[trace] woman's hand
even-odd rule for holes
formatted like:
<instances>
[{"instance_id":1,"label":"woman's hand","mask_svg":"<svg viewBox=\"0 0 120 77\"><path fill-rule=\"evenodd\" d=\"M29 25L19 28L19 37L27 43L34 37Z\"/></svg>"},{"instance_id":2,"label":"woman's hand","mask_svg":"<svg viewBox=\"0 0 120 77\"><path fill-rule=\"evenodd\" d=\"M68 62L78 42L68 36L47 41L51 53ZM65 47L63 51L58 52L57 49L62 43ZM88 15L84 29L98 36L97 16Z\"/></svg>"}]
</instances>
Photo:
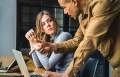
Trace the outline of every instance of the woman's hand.
<instances>
[{"instance_id":1,"label":"woman's hand","mask_svg":"<svg viewBox=\"0 0 120 77\"><path fill-rule=\"evenodd\" d=\"M36 35L33 29L30 29L25 35L25 36L29 42L32 50L33 46L37 43L37 39L38 40Z\"/></svg>"},{"instance_id":2,"label":"woman's hand","mask_svg":"<svg viewBox=\"0 0 120 77\"><path fill-rule=\"evenodd\" d=\"M38 39L33 29L30 29L25 35L25 36L27 39L27 41L28 39L31 47L31 51L29 52L29 56L30 55L36 50L40 52L41 53L49 52L56 51L57 50L56 45L55 43L46 42Z\"/></svg>"}]
</instances>

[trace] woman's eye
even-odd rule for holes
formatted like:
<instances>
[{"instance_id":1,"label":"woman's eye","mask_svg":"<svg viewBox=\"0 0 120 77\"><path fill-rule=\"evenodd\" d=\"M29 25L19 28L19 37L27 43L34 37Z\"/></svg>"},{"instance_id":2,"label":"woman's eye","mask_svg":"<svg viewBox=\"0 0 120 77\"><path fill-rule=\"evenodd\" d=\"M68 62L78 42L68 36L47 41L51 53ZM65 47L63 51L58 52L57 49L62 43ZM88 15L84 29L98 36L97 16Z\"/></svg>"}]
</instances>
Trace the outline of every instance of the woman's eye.
<instances>
[{"instance_id":1,"label":"woman's eye","mask_svg":"<svg viewBox=\"0 0 120 77\"><path fill-rule=\"evenodd\" d=\"M42 26L46 25L44 24L46 23L42 23Z\"/></svg>"},{"instance_id":2,"label":"woman's eye","mask_svg":"<svg viewBox=\"0 0 120 77\"><path fill-rule=\"evenodd\" d=\"M51 22L53 20L49 19L48 18L47 22Z\"/></svg>"}]
</instances>

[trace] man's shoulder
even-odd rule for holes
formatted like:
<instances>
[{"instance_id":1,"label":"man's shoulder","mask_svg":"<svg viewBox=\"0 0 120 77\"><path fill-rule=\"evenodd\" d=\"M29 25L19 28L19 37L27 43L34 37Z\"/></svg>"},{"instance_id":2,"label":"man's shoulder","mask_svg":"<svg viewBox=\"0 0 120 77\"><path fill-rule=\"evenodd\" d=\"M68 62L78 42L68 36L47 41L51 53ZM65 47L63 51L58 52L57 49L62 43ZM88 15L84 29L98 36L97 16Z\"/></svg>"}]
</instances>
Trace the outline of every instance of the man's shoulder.
<instances>
[{"instance_id":1,"label":"man's shoulder","mask_svg":"<svg viewBox=\"0 0 120 77\"><path fill-rule=\"evenodd\" d=\"M93 3L100 2L104 1L105 2L109 2L107 3L112 2L116 2L120 1L120 0L88 0L88 2Z\"/></svg>"}]
</instances>

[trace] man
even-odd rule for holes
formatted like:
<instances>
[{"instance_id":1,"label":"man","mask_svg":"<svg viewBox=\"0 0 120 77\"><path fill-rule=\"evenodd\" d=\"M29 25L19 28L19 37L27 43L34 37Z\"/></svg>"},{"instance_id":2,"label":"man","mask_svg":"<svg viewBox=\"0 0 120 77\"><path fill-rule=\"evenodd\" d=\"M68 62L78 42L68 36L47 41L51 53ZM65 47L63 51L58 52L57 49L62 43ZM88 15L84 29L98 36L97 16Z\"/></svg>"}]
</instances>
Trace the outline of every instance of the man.
<instances>
[{"instance_id":1,"label":"man","mask_svg":"<svg viewBox=\"0 0 120 77\"><path fill-rule=\"evenodd\" d=\"M34 48L30 53L34 52L34 50L40 50L41 49L45 51L49 51L47 50L53 51L57 53L63 51L62 53L66 53L71 50L76 49L73 60L64 74L61 74L53 72L49 72L45 74L45 77L75 77L77 73L81 68L89 57L96 51L94 50L99 50L103 56L107 58L109 62L113 67L114 69L113 73L113 77L120 77L120 37L120 0L58 0L59 3L62 8L63 6L64 12L64 13L69 15L75 19L79 19L80 25L73 39L67 41L62 43L50 43L39 41L40 42L39 45Z\"/></svg>"}]
</instances>

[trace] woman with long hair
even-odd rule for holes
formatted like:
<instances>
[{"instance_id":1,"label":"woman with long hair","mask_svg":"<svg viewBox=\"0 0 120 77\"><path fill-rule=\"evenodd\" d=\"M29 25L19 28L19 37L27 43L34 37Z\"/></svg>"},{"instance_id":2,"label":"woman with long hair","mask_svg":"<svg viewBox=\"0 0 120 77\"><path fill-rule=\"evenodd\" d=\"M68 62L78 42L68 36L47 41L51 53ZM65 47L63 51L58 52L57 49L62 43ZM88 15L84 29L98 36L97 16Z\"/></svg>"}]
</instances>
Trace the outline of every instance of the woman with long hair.
<instances>
[{"instance_id":1,"label":"woman with long hair","mask_svg":"<svg viewBox=\"0 0 120 77\"><path fill-rule=\"evenodd\" d=\"M38 44L37 41L41 40L49 42L53 42L57 43L60 42L65 41L72 38L71 34L67 32L64 32L60 30L56 21L54 17L47 11L43 11L41 12L37 15L36 22L36 31L35 33L33 29L32 29L27 32L25 36L29 41L31 49L35 47ZM47 70L51 70L55 69L55 71L60 73L64 73L66 69L69 65L71 61L73 58L74 53L70 52L72 53L65 53L67 54L59 53L53 53L55 52L49 53L51 52L45 53L39 53L39 51L35 51L35 52L32 53L32 57L35 65L37 67L43 67ZM40 51L44 51L45 50L40 50Z\"/></svg>"}]
</instances>

